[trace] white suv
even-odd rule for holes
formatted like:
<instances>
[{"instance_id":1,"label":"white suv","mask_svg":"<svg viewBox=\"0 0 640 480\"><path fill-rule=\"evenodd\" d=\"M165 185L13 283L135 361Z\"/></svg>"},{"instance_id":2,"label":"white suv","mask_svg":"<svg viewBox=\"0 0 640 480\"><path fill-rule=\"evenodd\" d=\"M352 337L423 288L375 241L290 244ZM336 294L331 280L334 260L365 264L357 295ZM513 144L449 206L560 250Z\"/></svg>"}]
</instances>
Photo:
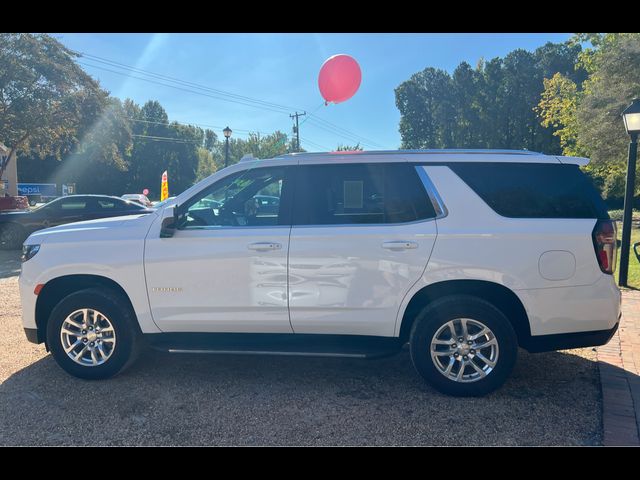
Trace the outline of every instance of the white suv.
<instances>
[{"instance_id":1,"label":"white suv","mask_svg":"<svg viewBox=\"0 0 640 480\"><path fill-rule=\"evenodd\" d=\"M77 223L38 231L25 241L20 284L25 332L30 342L44 342L62 368L74 376L90 379L111 377L132 362L141 344L174 352L374 357L398 352L408 342L415 369L438 390L455 395L483 395L503 384L513 367L519 346L533 352L606 344L615 331L620 319L620 294L613 278L616 254L616 230L596 190L578 168L588 160L517 151L466 151L445 150L309 154L293 154L267 160L250 159L217 172L161 206L156 213ZM266 208L259 198L278 198Z\"/></svg>"}]
</instances>

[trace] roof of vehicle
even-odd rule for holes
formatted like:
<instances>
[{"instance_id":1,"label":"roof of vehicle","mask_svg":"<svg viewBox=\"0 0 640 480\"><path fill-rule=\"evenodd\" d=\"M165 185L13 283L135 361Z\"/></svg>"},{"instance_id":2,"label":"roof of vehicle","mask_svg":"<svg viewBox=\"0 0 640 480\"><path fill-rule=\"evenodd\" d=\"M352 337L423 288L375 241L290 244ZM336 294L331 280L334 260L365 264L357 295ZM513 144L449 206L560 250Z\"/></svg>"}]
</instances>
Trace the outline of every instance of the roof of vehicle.
<instances>
[{"instance_id":1,"label":"roof of vehicle","mask_svg":"<svg viewBox=\"0 0 640 480\"><path fill-rule=\"evenodd\" d=\"M547 155L542 153L524 150L490 149L415 149L412 150L360 151L346 151L307 153L309 152L287 154L277 157L282 159L289 158L294 158L301 163L317 163L332 162L339 159L343 161L369 161L373 159L377 161L399 161L445 163L452 162L493 162L516 163L561 163L585 165L589 162L588 158Z\"/></svg>"},{"instance_id":2,"label":"roof of vehicle","mask_svg":"<svg viewBox=\"0 0 640 480\"><path fill-rule=\"evenodd\" d=\"M121 199L121 198L116 196L103 194L71 194L73 195L69 195L58 197L56 198L63 199L61 198L80 197L91 197L106 198L110 198Z\"/></svg>"},{"instance_id":3,"label":"roof of vehicle","mask_svg":"<svg viewBox=\"0 0 640 480\"><path fill-rule=\"evenodd\" d=\"M58 201L67 198L81 198L85 197L103 199L116 199L118 200L134 206L140 205L133 202L128 201L120 197L110 195L96 194L72 194L74 195L61 196L51 201L53 202Z\"/></svg>"}]
</instances>

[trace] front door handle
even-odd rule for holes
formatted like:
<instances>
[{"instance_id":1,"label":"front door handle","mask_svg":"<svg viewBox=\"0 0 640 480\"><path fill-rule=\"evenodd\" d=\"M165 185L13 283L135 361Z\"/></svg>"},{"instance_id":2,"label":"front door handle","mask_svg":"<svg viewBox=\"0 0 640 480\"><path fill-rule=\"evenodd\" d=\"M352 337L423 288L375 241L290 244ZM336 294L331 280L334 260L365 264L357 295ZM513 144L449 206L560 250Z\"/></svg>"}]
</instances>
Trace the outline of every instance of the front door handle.
<instances>
[{"instance_id":1,"label":"front door handle","mask_svg":"<svg viewBox=\"0 0 640 480\"><path fill-rule=\"evenodd\" d=\"M382 244L382 248L393 250L399 250L414 249L418 247L418 243L410 241L387 241Z\"/></svg>"},{"instance_id":2,"label":"front door handle","mask_svg":"<svg viewBox=\"0 0 640 480\"><path fill-rule=\"evenodd\" d=\"M283 247L280 243L272 242L258 242L249 244L247 248L251 250L258 251L279 250Z\"/></svg>"}]
</instances>

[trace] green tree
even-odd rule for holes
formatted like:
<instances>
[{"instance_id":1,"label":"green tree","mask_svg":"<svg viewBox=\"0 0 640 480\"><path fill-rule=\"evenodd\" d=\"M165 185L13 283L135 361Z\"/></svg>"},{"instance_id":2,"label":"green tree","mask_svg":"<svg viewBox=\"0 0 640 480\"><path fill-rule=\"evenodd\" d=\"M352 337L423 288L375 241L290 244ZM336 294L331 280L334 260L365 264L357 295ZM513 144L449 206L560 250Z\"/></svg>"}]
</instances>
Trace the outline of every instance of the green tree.
<instances>
[{"instance_id":1,"label":"green tree","mask_svg":"<svg viewBox=\"0 0 640 480\"><path fill-rule=\"evenodd\" d=\"M582 153L577 143L578 126L576 113L578 98L578 88L575 82L560 73L556 73L550 78L544 78L544 90L536 110L540 117L543 126L553 128L553 135L559 137L562 150L565 155L577 156Z\"/></svg>"},{"instance_id":2,"label":"green tree","mask_svg":"<svg viewBox=\"0 0 640 480\"><path fill-rule=\"evenodd\" d=\"M205 133L201 128L190 125L182 125L175 122L169 123L168 114L158 101L148 101L139 109L131 102L125 105L125 109L134 115L132 128L134 137L133 147L130 158L129 179L129 187L131 191L141 191L145 188L150 189L150 196L159 197L161 177L163 171L168 170L170 194L174 195L189 187L195 180L198 174L198 167L200 160L198 149L205 144Z\"/></svg>"},{"instance_id":3,"label":"green tree","mask_svg":"<svg viewBox=\"0 0 640 480\"><path fill-rule=\"evenodd\" d=\"M559 44L548 43L532 53L521 49L511 52L503 58L495 58L489 61L480 58L475 69L464 61L450 74L446 71L429 68L415 74L396 88L396 104L401 113L400 130L403 148L508 148L533 150L553 154L561 153L559 137L553 135L553 126L541 124L534 110L545 87L544 78L557 72L567 75L575 82L581 83L585 75L584 69L575 66L582 47L573 43Z\"/></svg>"},{"instance_id":4,"label":"green tree","mask_svg":"<svg viewBox=\"0 0 640 480\"><path fill-rule=\"evenodd\" d=\"M73 61L80 55L65 47L51 36L44 34L22 34L0 33L0 120L1 141L9 147L11 152L30 153L42 157L49 155L58 157L76 143L78 128L88 118L95 118L107 103L107 93L99 88L98 84ZM0 168L0 175L5 171L10 155Z\"/></svg>"},{"instance_id":5,"label":"green tree","mask_svg":"<svg viewBox=\"0 0 640 480\"><path fill-rule=\"evenodd\" d=\"M218 137L214 131L210 129L206 129L205 132L204 148L211 152L212 152L217 148L218 144Z\"/></svg>"},{"instance_id":6,"label":"green tree","mask_svg":"<svg viewBox=\"0 0 640 480\"><path fill-rule=\"evenodd\" d=\"M121 195L127 192L132 140L130 124L120 100L113 98L109 98L107 104L98 117L80 130L80 141L63 162L52 179L56 183L75 182L79 193L99 193Z\"/></svg>"},{"instance_id":7,"label":"green tree","mask_svg":"<svg viewBox=\"0 0 640 480\"><path fill-rule=\"evenodd\" d=\"M640 78L637 73L640 68L640 33L609 33L605 34L576 34L572 40L573 45L588 41L592 45L581 51L575 64L589 75L581 84L566 76L555 76L546 82L538 107L541 122L555 125L565 154L586 156L592 159L586 170L602 190L605 197L611 198L622 197L624 190L624 180L628 139L620 115L631 99L640 95ZM636 183L638 192L640 185Z\"/></svg>"},{"instance_id":8,"label":"green tree","mask_svg":"<svg viewBox=\"0 0 640 480\"><path fill-rule=\"evenodd\" d=\"M402 148L414 149L423 148L449 148L453 146L453 140L452 133L455 119L452 101L452 79L446 71L430 67L414 75L395 89L396 105L401 112L400 131L402 139Z\"/></svg>"},{"instance_id":9,"label":"green tree","mask_svg":"<svg viewBox=\"0 0 640 480\"><path fill-rule=\"evenodd\" d=\"M361 147L359 142L355 145L348 145L338 144L336 151L361 151L365 150Z\"/></svg>"},{"instance_id":10,"label":"green tree","mask_svg":"<svg viewBox=\"0 0 640 480\"><path fill-rule=\"evenodd\" d=\"M196 178L196 181L199 181L209 176L217 171L216 163L215 162L212 153L209 149L202 147L197 148L198 162Z\"/></svg>"},{"instance_id":11,"label":"green tree","mask_svg":"<svg viewBox=\"0 0 640 480\"><path fill-rule=\"evenodd\" d=\"M268 135L263 135L257 132L251 132L246 139L236 138L231 138L230 141L229 165L239 162L242 157L249 154L255 157L265 159L289 153L291 145L286 133L278 131ZM218 169L223 168L224 164L224 142L220 142L218 150L220 152L214 159Z\"/></svg>"},{"instance_id":12,"label":"green tree","mask_svg":"<svg viewBox=\"0 0 640 480\"><path fill-rule=\"evenodd\" d=\"M18 177L23 181L34 181L60 184L65 183L76 183L78 193L99 193L120 195L127 192L129 180L127 174L129 165L132 142L130 122L121 102L117 99L109 97L105 101L105 105L99 110L81 108L82 121L75 134L77 140L63 149L59 159L54 155L49 155L42 158L36 153L21 153L18 157Z\"/></svg>"}]
</instances>

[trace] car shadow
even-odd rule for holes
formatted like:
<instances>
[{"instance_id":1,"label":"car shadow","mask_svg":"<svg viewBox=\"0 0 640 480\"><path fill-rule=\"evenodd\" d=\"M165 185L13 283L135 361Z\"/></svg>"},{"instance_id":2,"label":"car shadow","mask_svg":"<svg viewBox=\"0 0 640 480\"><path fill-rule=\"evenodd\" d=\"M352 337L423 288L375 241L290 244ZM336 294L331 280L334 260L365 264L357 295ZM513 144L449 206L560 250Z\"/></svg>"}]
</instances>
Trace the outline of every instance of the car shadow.
<instances>
[{"instance_id":1,"label":"car shadow","mask_svg":"<svg viewBox=\"0 0 640 480\"><path fill-rule=\"evenodd\" d=\"M0 250L0 279L8 278L17 276L20 274L21 264L20 258L21 256L21 250Z\"/></svg>"},{"instance_id":2,"label":"car shadow","mask_svg":"<svg viewBox=\"0 0 640 480\"><path fill-rule=\"evenodd\" d=\"M84 381L65 374L49 355L10 376L0 386L0 445L431 445L599 445L602 440L600 386L596 362L568 351L532 355L522 350L512 376L500 390L481 398L452 398L436 392L414 372L407 350L388 358L368 360L254 356L229 356L170 354L148 350L128 371L107 381Z\"/></svg>"}]
</instances>

